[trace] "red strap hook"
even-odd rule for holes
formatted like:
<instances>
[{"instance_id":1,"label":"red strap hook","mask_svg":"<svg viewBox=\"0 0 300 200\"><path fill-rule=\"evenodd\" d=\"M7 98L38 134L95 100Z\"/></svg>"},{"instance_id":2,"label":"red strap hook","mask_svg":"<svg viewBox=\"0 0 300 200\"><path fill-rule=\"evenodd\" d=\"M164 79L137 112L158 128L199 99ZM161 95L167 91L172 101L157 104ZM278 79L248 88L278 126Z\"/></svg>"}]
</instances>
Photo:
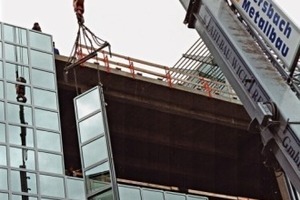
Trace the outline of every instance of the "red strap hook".
<instances>
[{"instance_id":1,"label":"red strap hook","mask_svg":"<svg viewBox=\"0 0 300 200\"><path fill-rule=\"evenodd\" d=\"M73 2L74 12L75 12L79 23L83 24L84 22L83 14L84 12L84 0L73 0Z\"/></svg>"}]
</instances>

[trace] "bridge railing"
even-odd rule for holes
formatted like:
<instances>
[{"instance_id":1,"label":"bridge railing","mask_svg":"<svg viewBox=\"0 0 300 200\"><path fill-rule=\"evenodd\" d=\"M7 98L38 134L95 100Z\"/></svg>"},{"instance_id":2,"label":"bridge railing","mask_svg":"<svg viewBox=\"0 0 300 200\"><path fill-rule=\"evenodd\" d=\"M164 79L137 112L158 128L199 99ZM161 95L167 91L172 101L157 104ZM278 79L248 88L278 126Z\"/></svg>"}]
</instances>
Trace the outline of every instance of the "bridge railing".
<instances>
[{"instance_id":1,"label":"bridge railing","mask_svg":"<svg viewBox=\"0 0 300 200\"><path fill-rule=\"evenodd\" d=\"M108 51L102 50L98 52L97 56L87 61L88 63L92 63L103 70L107 71L108 73L112 73L118 70L128 74L133 78L145 78L154 80L159 81L165 85L172 88L179 88L186 89L193 92L200 93L209 97L221 99L235 103L241 104L237 96L234 91L230 85L222 82L214 81L208 78L202 77L196 74L193 74L188 71L178 71L178 69L169 67L122 55L114 53L109 53ZM79 59L89 54L92 50L91 48L80 44L80 53L77 52L77 58ZM179 74L180 72L181 76L174 76Z\"/></svg>"}]
</instances>

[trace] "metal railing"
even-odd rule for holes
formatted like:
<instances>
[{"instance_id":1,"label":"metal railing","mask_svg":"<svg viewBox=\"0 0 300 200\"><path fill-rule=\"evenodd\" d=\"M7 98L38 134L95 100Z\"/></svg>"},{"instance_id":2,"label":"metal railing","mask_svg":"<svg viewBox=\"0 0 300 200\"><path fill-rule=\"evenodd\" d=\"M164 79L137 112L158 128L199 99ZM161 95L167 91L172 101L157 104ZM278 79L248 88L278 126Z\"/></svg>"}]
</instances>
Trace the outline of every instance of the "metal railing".
<instances>
[{"instance_id":1,"label":"metal railing","mask_svg":"<svg viewBox=\"0 0 300 200\"><path fill-rule=\"evenodd\" d=\"M91 67L107 71L109 73L115 73L119 71L128 75L132 78L137 79L143 79L147 81L156 82L175 89L182 89L210 97L224 100L239 104L241 104L237 96L232 88L229 84L222 82L216 81L206 77L200 76L196 73L193 73L193 69L189 69L183 70L176 68L172 68L138 59L114 53L109 52L104 50L98 52L97 56L90 59L86 62L96 65L88 65ZM80 44L80 51L77 55L77 59L83 58L93 51L91 48Z\"/></svg>"}]
</instances>

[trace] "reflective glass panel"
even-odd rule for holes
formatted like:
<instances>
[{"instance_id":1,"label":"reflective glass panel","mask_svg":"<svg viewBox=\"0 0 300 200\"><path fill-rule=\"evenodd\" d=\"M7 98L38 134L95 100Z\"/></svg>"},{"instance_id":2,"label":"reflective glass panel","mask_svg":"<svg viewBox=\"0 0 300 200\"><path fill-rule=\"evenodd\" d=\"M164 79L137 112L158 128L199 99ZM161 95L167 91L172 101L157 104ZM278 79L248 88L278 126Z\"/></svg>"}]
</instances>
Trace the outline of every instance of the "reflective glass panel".
<instances>
[{"instance_id":1,"label":"reflective glass panel","mask_svg":"<svg viewBox=\"0 0 300 200\"><path fill-rule=\"evenodd\" d=\"M176 193L172 193L166 192L165 195L165 200L186 200L186 196L181 194Z\"/></svg>"},{"instance_id":2,"label":"reflective glass panel","mask_svg":"<svg viewBox=\"0 0 300 200\"><path fill-rule=\"evenodd\" d=\"M34 170L35 168L35 161L34 152L31 150L24 149L18 148L10 148L10 158L14 158L10 160L10 162L12 167L21 168L19 167L23 168L30 169ZM24 161L24 165L23 167L23 163Z\"/></svg>"},{"instance_id":3,"label":"reflective glass panel","mask_svg":"<svg viewBox=\"0 0 300 200\"><path fill-rule=\"evenodd\" d=\"M3 78L3 62L0 61L0 79ZM2 43L0 41L0 59L2 55L2 50L1 52L2 47Z\"/></svg>"},{"instance_id":4,"label":"reflective glass panel","mask_svg":"<svg viewBox=\"0 0 300 200\"><path fill-rule=\"evenodd\" d=\"M59 125L58 114L55 112L48 111L39 109L35 109L35 113L36 125L38 127L55 130L59 131Z\"/></svg>"},{"instance_id":5,"label":"reflective glass panel","mask_svg":"<svg viewBox=\"0 0 300 200\"><path fill-rule=\"evenodd\" d=\"M55 78L53 73L50 73L38 70L32 69L32 83L35 87L36 86L48 89L55 90Z\"/></svg>"},{"instance_id":6,"label":"reflective glass panel","mask_svg":"<svg viewBox=\"0 0 300 200\"><path fill-rule=\"evenodd\" d=\"M159 200L164 200L164 197L163 192L159 191L146 189L142 189L142 194L143 200L154 200L152 199Z\"/></svg>"},{"instance_id":7,"label":"reflective glass panel","mask_svg":"<svg viewBox=\"0 0 300 200\"><path fill-rule=\"evenodd\" d=\"M23 195L22 196L18 195L12 195L12 199L10 200L24 200L25 197L26 199L27 200L37 200L37 198L29 196Z\"/></svg>"},{"instance_id":8,"label":"reflective glass panel","mask_svg":"<svg viewBox=\"0 0 300 200\"><path fill-rule=\"evenodd\" d=\"M24 114L24 119L26 124L31 125L32 125L32 109L29 107L21 105L11 104L7 104L8 113L7 118L8 121L11 122L17 123L21 123L21 119ZM23 110L21 114L20 111L22 110Z\"/></svg>"},{"instance_id":9,"label":"reflective glass panel","mask_svg":"<svg viewBox=\"0 0 300 200\"><path fill-rule=\"evenodd\" d=\"M119 187L119 192L120 200L141 200L141 198L140 189L138 188L123 186L119 186L118 189Z\"/></svg>"},{"instance_id":10,"label":"reflective glass panel","mask_svg":"<svg viewBox=\"0 0 300 200\"><path fill-rule=\"evenodd\" d=\"M0 81L0 98L4 99L4 88L3 81Z\"/></svg>"},{"instance_id":11,"label":"reflective glass panel","mask_svg":"<svg viewBox=\"0 0 300 200\"><path fill-rule=\"evenodd\" d=\"M96 136L104 133L104 129L103 122L102 112L100 112L90 117L79 123L80 136L81 140L82 143Z\"/></svg>"},{"instance_id":12,"label":"reflective glass panel","mask_svg":"<svg viewBox=\"0 0 300 200\"><path fill-rule=\"evenodd\" d=\"M8 25L5 24L3 27L4 27L4 39L7 41L19 44L26 45L27 45L27 43L26 30L21 28Z\"/></svg>"},{"instance_id":13,"label":"reflective glass panel","mask_svg":"<svg viewBox=\"0 0 300 200\"><path fill-rule=\"evenodd\" d=\"M107 158L108 157L107 150L106 142L104 137L102 137L82 147L83 157L84 162L84 166L87 167L98 162Z\"/></svg>"},{"instance_id":14,"label":"reflective glass panel","mask_svg":"<svg viewBox=\"0 0 300 200\"><path fill-rule=\"evenodd\" d=\"M2 51L3 53L2 48L2 42L0 42L0 58L2 58Z\"/></svg>"},{"instance_id":15,"label":"reflective glass panel","mask_svg":"<svg viewBox=\"0 0 300 200\"><path fill-rule=\"evenodd\" d=\"M88 191L92 191L99 190L102 188L109 186L111 182L109 168L108 162L106 162L92 169L85 172L86 178L87 187Z\"/></svg>"},{"instance_id":16,"label":"reflective glass panel","mask_svg":"<svg viewBox=\"0 0 300 200\"><path fill-rule=\"evenodd\" d=\"M69 196L70 199L75 200L81 200L85 199L85 193L84 184L83 180L76 179L72 179L68 178L67 181L67 188Z\"/></svg>"},{"instance_id":17,"label":"reflective glass panel","mask_svg":"<svg viewBox=\"0 0 300 200\"><path fill-rule=\"evenodd\" d=\"M8 166L7 165L7 161L6 150L6 146L0 146L0 165Z\"/></svg>"},{"instance_id":18,"label":"reflective glass panel","mask_svg":"<svg viewBox=\"0 0 300 200\"><path fill-rule=\"evenodd\" d=\"M41 194L43 195L56 197L65 198L64 182L63 178L57 177L48 176L44 175L40 175L40 186Z\"/></svg>"},{"instance_id":19,"label":"reflective glass panel","mask_svg":"<svg viewBox=\"0 0 300 200\"><path fill-rule=\"evenodd\" d=\"M0 142L7 142L5 141L6 135L6 131L5 124L0 123Z\"/></svg>"},{"instance_id":20,"label":"reflective glass panel","mask_svg":"<svg viewBox=\"0 0 300 200\"><path fill-rule=\"evenodd\" d=\"M0 181L1 179L0 184L0 189L5 190L7 190L8 186L7 181L7 170L5 169L1 169L0 167Z\"/></svg>"},{"instance_id":21,"label":"reflective glass panel","mask_svg":"<svg viewBox=\"0 0 300 200\"><path fill-rule=\"evenodd\" d=\"M4 112L5 114L4 107L4 102L0 101L0 120L4 121Z\"/></svg>"},{"instance_id":22,"label":"reflective glass panel","mask_svg":"<svg viewBox=\"0 0 300 200\"><path fill-rule=\"evenodd\" d=\"M12 170L11 173L11 185L12 191L19 192L24 192L32 194L37 194L37 187L36 180L36 176L35 174L24 171L18 171ZM22 186L23 184L23 188Z\"/></svg>"},{"instance_id":23,"label":"reflective glass panel","mask_svg":"<svg viewBox=\"0 0 300 200\"><path fill-rule=\"evenodd\" d=\"M60 152L62 151L61 146L60 135L56 133L46 131L36 130L37 143L37 147L40 149L44 149L47 150Z\"/></svg>"},{"instance_id":24,"label":"reflective glass panel","mask_svg":"<svg viewBox=\"0 0 300 200\"><path fill-rule=\"evenodd\" d=\"M5 67L6 79L12 81L16 81L16 71L18 72L19 76L25 78L26 82L26 83L30 83L29 72L29 71L28 67L22 66L23 65L18 65L10 63L5 63Z\"/></svg>"},{"instance_id":25,"label":"reflective glass panel","mask_svg":"<svg viewBox=\"0 0 300 200\"><path fill-rule=\"evenodd\" d=\"M113 195L112 190L109 190L103 193L98 195L91 198L89 199L92 200L113 200Z\"/></svg>"},{"instance_id":26,"label":"reflective glass panel","mask_svg":"<svg viewBox=\"0 0 300 200\"><path fill-rule=\"evenodd\" d=\"M20 87L24 86L25 88L25 95L24 95L26 99L26 102L23 102L22 100L25 98L20 98L20 95L18 99L20 99L23 104L24 103L31 104L31 91L30 87L22 85L22 84L19 85L11 83L8 83L6 84L7 88L7 99L10 101L18 102L17 99L18 95L16 93L16 86L22 86Z\"/></svg>"},{"instance_id":27,"label":"reflective glass panel","mask_svg":"<svg viewBox=\"0 0 300 200\"><path fill-rule=\"evenodd\" d=\"M88 176L92 175L92 176L99 173L105 172L109 170L109 166L108 162L106 162L98 166L88 170L88 171L85 172L85 175Z\"/></svg>"},{"instance_id":28,"label":"reflective glass panel","mask_svg":"<svg viewBox=\"0 0 300 200\"><path fill-rule=\"evenodd\" d=\"M33 93L34 103L36 106L44 107L46 108L53 109L57 110L57 103L56 94L53 92L37 89L33 89Z\"/></svg>"},{"instance_id":29,"label":"reflective glass panel","mask_svg":"<svg viewBox=\"0 0 300 200\"><path fill-rule=\"evenodd\" d=\"M37 51L31 50L31 63L33 67L35 67L47 70L53 71L54 69L54 59L52 54L45 53Z\"/></svg>"},{"instance_id":30,"label":"reflective glass panel","mask_svg":"<svg viewBox=\"0 0 300 200\"><path fill-rule=\"evenodd\" d=\"M50 52L52 52L52 48L51 37L47 35L45 35L41 33L31 31L29 32L30 42L30 46L34 48Z\"/></svg>"},{"instance_id":31,"label":"reflective glass panel","mask_svg":"<svg viewBox=\"0 0 300 200\"><path fill-rule=\"evenodd\" d=\"M8 200L8 194L6 193L0 193L0 199L3 200ZM1 185L1 182L0 184ZM0 187L1 189L1 186Z\"/></svg>"},{"instance_id":32,"label":"reflective glass panel","mask_svg":"<svg viewBox=\"0 0 300 200\"><path fill-rule=\"evenodd\" d=\"M63 173L62 160L62 156L49 153L40 152L38 153L39 163L39 167L40 171L42 171L46 172L62 174Z\"/></svg>"},{"instance_id":33,"label":"reflective glass panel","mask_svg":"<svg viewBox=\"0 0 300 200\"><path fill-rule=\"evenodd\" d=\"M101 108L100 103L99 89L95 89L91 91L77 99L76 99L77 113L79 119Z\"/></svg>"},{"instance_id":34,"label":"reflective glass panel","mask_svg":"<svg viewBox=\"0 0 300 200\"><path fill-rule=\"evenodd\" d=\"M187 198L187 200L208 200L208 198L206 197L196 196L192 196L188 195Z\"/></svg>"},{"instance_id":35,"label":"reflective glass panel","mask_svg":"<svg viewBox=\"0 0 300 200\"><path fill-rule=\"evenodd\" d=\"M28 52L27 48L16 46L9 44L5 44L5 52L6 60L15 62L28 65Z\"/></svg>"},{"instance_id":36,"label":"reflective glass panel","mask_svg":"<svg viewBox=\"0 0 300 200\"><path fill-rule=\"evenodd\" d=\"M8 131L9 139L10 144L20 145L29 147L33 147L34 146L33 137L33 131L31 128L18 126L9 125L8 127ZM24 134L23 134L21 138L21 136L22 130ZM23 143L22 145L22 141L23 139Z\"/></svg>"}]
</instances>

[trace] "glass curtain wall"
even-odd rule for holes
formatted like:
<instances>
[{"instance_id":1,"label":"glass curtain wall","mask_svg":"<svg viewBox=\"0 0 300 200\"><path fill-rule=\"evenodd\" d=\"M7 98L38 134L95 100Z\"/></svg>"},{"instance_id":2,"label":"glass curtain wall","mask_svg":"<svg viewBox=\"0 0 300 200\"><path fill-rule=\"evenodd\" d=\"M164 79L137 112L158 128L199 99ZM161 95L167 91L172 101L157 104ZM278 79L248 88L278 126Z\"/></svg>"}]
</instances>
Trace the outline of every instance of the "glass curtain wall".
<instances>
[{"instance_id":1,"label":"glass curtain wall","mask_svg":"<svg viewBox=\"0 0 300 200\"><path fill-rule=\"evenodd\" d=\"M206 197L193 195L189 195L175 192L166 191L153 189L139 187L126 185L122 184L118 184L119 190L120 200L171 200L208 200L208 198Z\"/></svg>"},{"instance_id":2,"label":"glass curtain wall","mask_svg":"<svg viewBox=\"0 0 300 200\"><path fill-rule=\"evenodd\" d=\"M83 179L70 177L66 177L64 167L57 93L57 88L52 40L51 36L43 33L18 27L0 22L0 159L0 200L7 200L66 199L76 199L81 200L85 198L84 186Z\"/></svg>"},{"instance_id":3,"label":"glass curtain wall","mask_svg":"<svg viewBox=\"0 0 300 200\"><path fill-rule=\"evenodd\" d=\"M109 133L106 114L103 92L101 86L97 86L75 98L74 101L78 133L83 170L83 175L85 180L88 199L95 200L115 200L119 199L116 185L116 181L112 156Z\"/></svg>"}]
</instances>

